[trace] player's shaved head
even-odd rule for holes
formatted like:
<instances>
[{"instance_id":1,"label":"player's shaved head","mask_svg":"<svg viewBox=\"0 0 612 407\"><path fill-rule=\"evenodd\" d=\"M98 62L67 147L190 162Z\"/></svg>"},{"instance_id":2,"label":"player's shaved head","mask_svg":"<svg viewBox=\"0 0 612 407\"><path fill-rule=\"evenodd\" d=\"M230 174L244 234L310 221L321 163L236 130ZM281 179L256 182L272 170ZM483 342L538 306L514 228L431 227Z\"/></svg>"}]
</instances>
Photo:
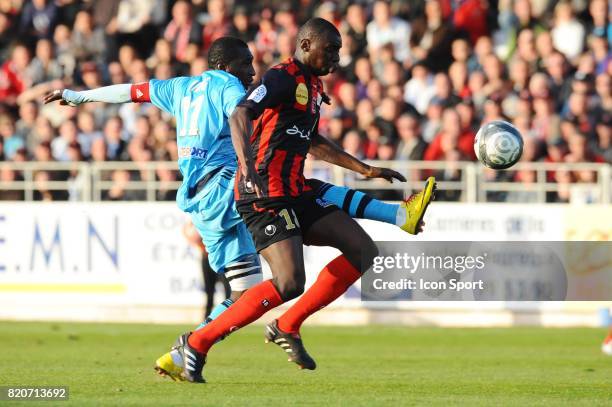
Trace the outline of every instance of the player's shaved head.
<instances>
[{"instance_id":1,"label":"player's shaved head","mask_svg":"<svg viewBox=\"0 0 612 407\"><path fill-rule=\"evenodd\" d=\"M210 69L223 69L228 66L231 62L239 57L243 53L245 48L248 50L247 44L239 38L231 37L221 37L213 42L208 53L208 64Z\"/></svg>"},{"instance_id":2,"label":"player's shaved head","mask_svg":"<svg viewBox=\"0 0 612 407\"><path fill-rule=\"evenodd\" d=\"M301 41L305 39L314 40L319 38L322 36L329 36L330 34L334 34L339 36L340 34L336 27L328 21L324 19L320 18L314 18L309 20L300 28L297 36L297 40L298 48Z\"/></svg>"},{"instance_id":3,"label":"player's shaved head","mask_svg":"<svg viewBox=\"0 0 612 407\"><path fill-rule=\"evenodd\" d=\"M341 35L334 25L326 20L319 18L313 18L305 23L298 32L296 48L295 58L307 66L316 76L322 76L334 71L337 67L339 62L339 51L342 45Z\"/></svg>"}]
</instances>

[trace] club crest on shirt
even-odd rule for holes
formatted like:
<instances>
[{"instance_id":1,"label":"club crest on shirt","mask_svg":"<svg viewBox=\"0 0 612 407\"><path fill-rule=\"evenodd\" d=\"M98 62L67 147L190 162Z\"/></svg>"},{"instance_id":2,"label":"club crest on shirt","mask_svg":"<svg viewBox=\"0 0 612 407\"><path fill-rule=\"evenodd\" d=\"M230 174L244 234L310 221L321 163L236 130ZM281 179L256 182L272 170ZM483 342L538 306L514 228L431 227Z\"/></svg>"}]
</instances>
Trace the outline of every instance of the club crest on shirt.
<instances>
[{"instance_id":1,"label":"club crest on shirt","mask_svg":"<svg viewBox=\"0 0 612 407\"><path fill-rule=\"evenodd\" d=\"M303 83L299 83L297 87L295 92L296 102L300 105L305 106L308 102L308 90L305 84Z\"/></svg>"}]
</instances>

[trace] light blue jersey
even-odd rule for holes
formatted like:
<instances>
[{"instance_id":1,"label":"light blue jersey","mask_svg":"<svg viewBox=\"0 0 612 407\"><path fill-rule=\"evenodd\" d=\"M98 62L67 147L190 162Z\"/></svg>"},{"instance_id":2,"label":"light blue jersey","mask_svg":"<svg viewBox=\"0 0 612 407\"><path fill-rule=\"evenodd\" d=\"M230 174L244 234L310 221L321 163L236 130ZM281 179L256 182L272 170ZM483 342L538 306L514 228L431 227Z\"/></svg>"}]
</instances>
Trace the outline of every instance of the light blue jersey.
<instances>
[{"instance_id":1,"label":"light blue jersey","mask_svg":"<svg viewBox=\"0 0 612 407\"><path fill-rule=\"evenodd\" d=\"M197 182L214 169L224 167L234 172L237 168L236 155L232 144L228 120L237 105L245 95L245 90L238 78L224 71L212 70L193 77L179 77L166 80L150 80L149 85L151 103L176 117L176 127L178 151L178 164L183 177L183 182L177 193L177 204L183 211L190 212L195 210L201 197L193 195Z\"/></svg>"}]
</instances>

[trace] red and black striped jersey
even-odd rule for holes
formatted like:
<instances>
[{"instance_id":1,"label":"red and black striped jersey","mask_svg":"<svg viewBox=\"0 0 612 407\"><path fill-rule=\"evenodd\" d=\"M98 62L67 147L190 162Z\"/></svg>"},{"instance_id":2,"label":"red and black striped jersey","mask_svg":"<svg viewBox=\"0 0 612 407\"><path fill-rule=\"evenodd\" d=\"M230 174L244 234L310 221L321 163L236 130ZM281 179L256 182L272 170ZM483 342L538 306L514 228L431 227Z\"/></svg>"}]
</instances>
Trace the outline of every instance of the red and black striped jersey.
<instances>
[{"instance_id":1,"label":"red and black striped jersey","mask_svg":"<svg viewBox=\"0 0 612 407\"><path fill-rule=\"evenodd\" d=\"M304 65L293 58L271 68L265 73L260 83L252 87L239 105L249 108L253 122L253 132L250 140L256 169L264 184L263 196L268 197L295 197L310 189L305 183L303 172L305 159L311 145L311 138L318 133L319 112L322 101L325 97L321 80L316 76L310 73ZM237 171L235 186L236 200L254 198L253 190L247 188L241 176L241 171Z\"/></svg>"}]
</instances>

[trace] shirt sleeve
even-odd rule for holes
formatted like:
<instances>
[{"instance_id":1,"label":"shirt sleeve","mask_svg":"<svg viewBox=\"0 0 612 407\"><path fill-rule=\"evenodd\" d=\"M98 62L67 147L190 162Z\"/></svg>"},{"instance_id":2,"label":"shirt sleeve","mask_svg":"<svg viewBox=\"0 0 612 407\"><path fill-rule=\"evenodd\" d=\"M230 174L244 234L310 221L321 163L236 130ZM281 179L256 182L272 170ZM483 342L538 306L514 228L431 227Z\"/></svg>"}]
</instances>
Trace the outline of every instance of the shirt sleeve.
<instances>
[{"instance_id":1,"label":"shirt sleeve","mask_svg":"<svg viewBox=\"0 0 612 407\"><path fill-rule=\"evenodd\" d=\"M295 79L284 71L276 69L272 69L267 71L259 84L248 91L246 97L239 105L248 108L251 113L251 118L255 119L261 115L266 108L273 108L290 101L295 98Z\"/></svg>"},{"instance_id":2,"label":"shirt sleeve","mask_svg":"<svg viewBox=\"0 0 612 407\"><path fill-rule=\"evenodd\" d=\"M150 99L152 104L170 114L175 115L174 108L176 90L180 88L185 88L190 78L188 77L179 77L163 80L153 79L149 81L149 85Z\"/></svg>"},{"instance_id":3,"label":"shirt sleeve","mask_svg":"<svg viewBox=\"0 0 612 407\"><path fill-rule=\"evenodd\" d=\"M245 95L244 87L240 84L238 80L230 80L225 86L221 94L222 108L224 115L229 118L233 112L236 106L241 102Z\"/></svg>"}]
</instances>

